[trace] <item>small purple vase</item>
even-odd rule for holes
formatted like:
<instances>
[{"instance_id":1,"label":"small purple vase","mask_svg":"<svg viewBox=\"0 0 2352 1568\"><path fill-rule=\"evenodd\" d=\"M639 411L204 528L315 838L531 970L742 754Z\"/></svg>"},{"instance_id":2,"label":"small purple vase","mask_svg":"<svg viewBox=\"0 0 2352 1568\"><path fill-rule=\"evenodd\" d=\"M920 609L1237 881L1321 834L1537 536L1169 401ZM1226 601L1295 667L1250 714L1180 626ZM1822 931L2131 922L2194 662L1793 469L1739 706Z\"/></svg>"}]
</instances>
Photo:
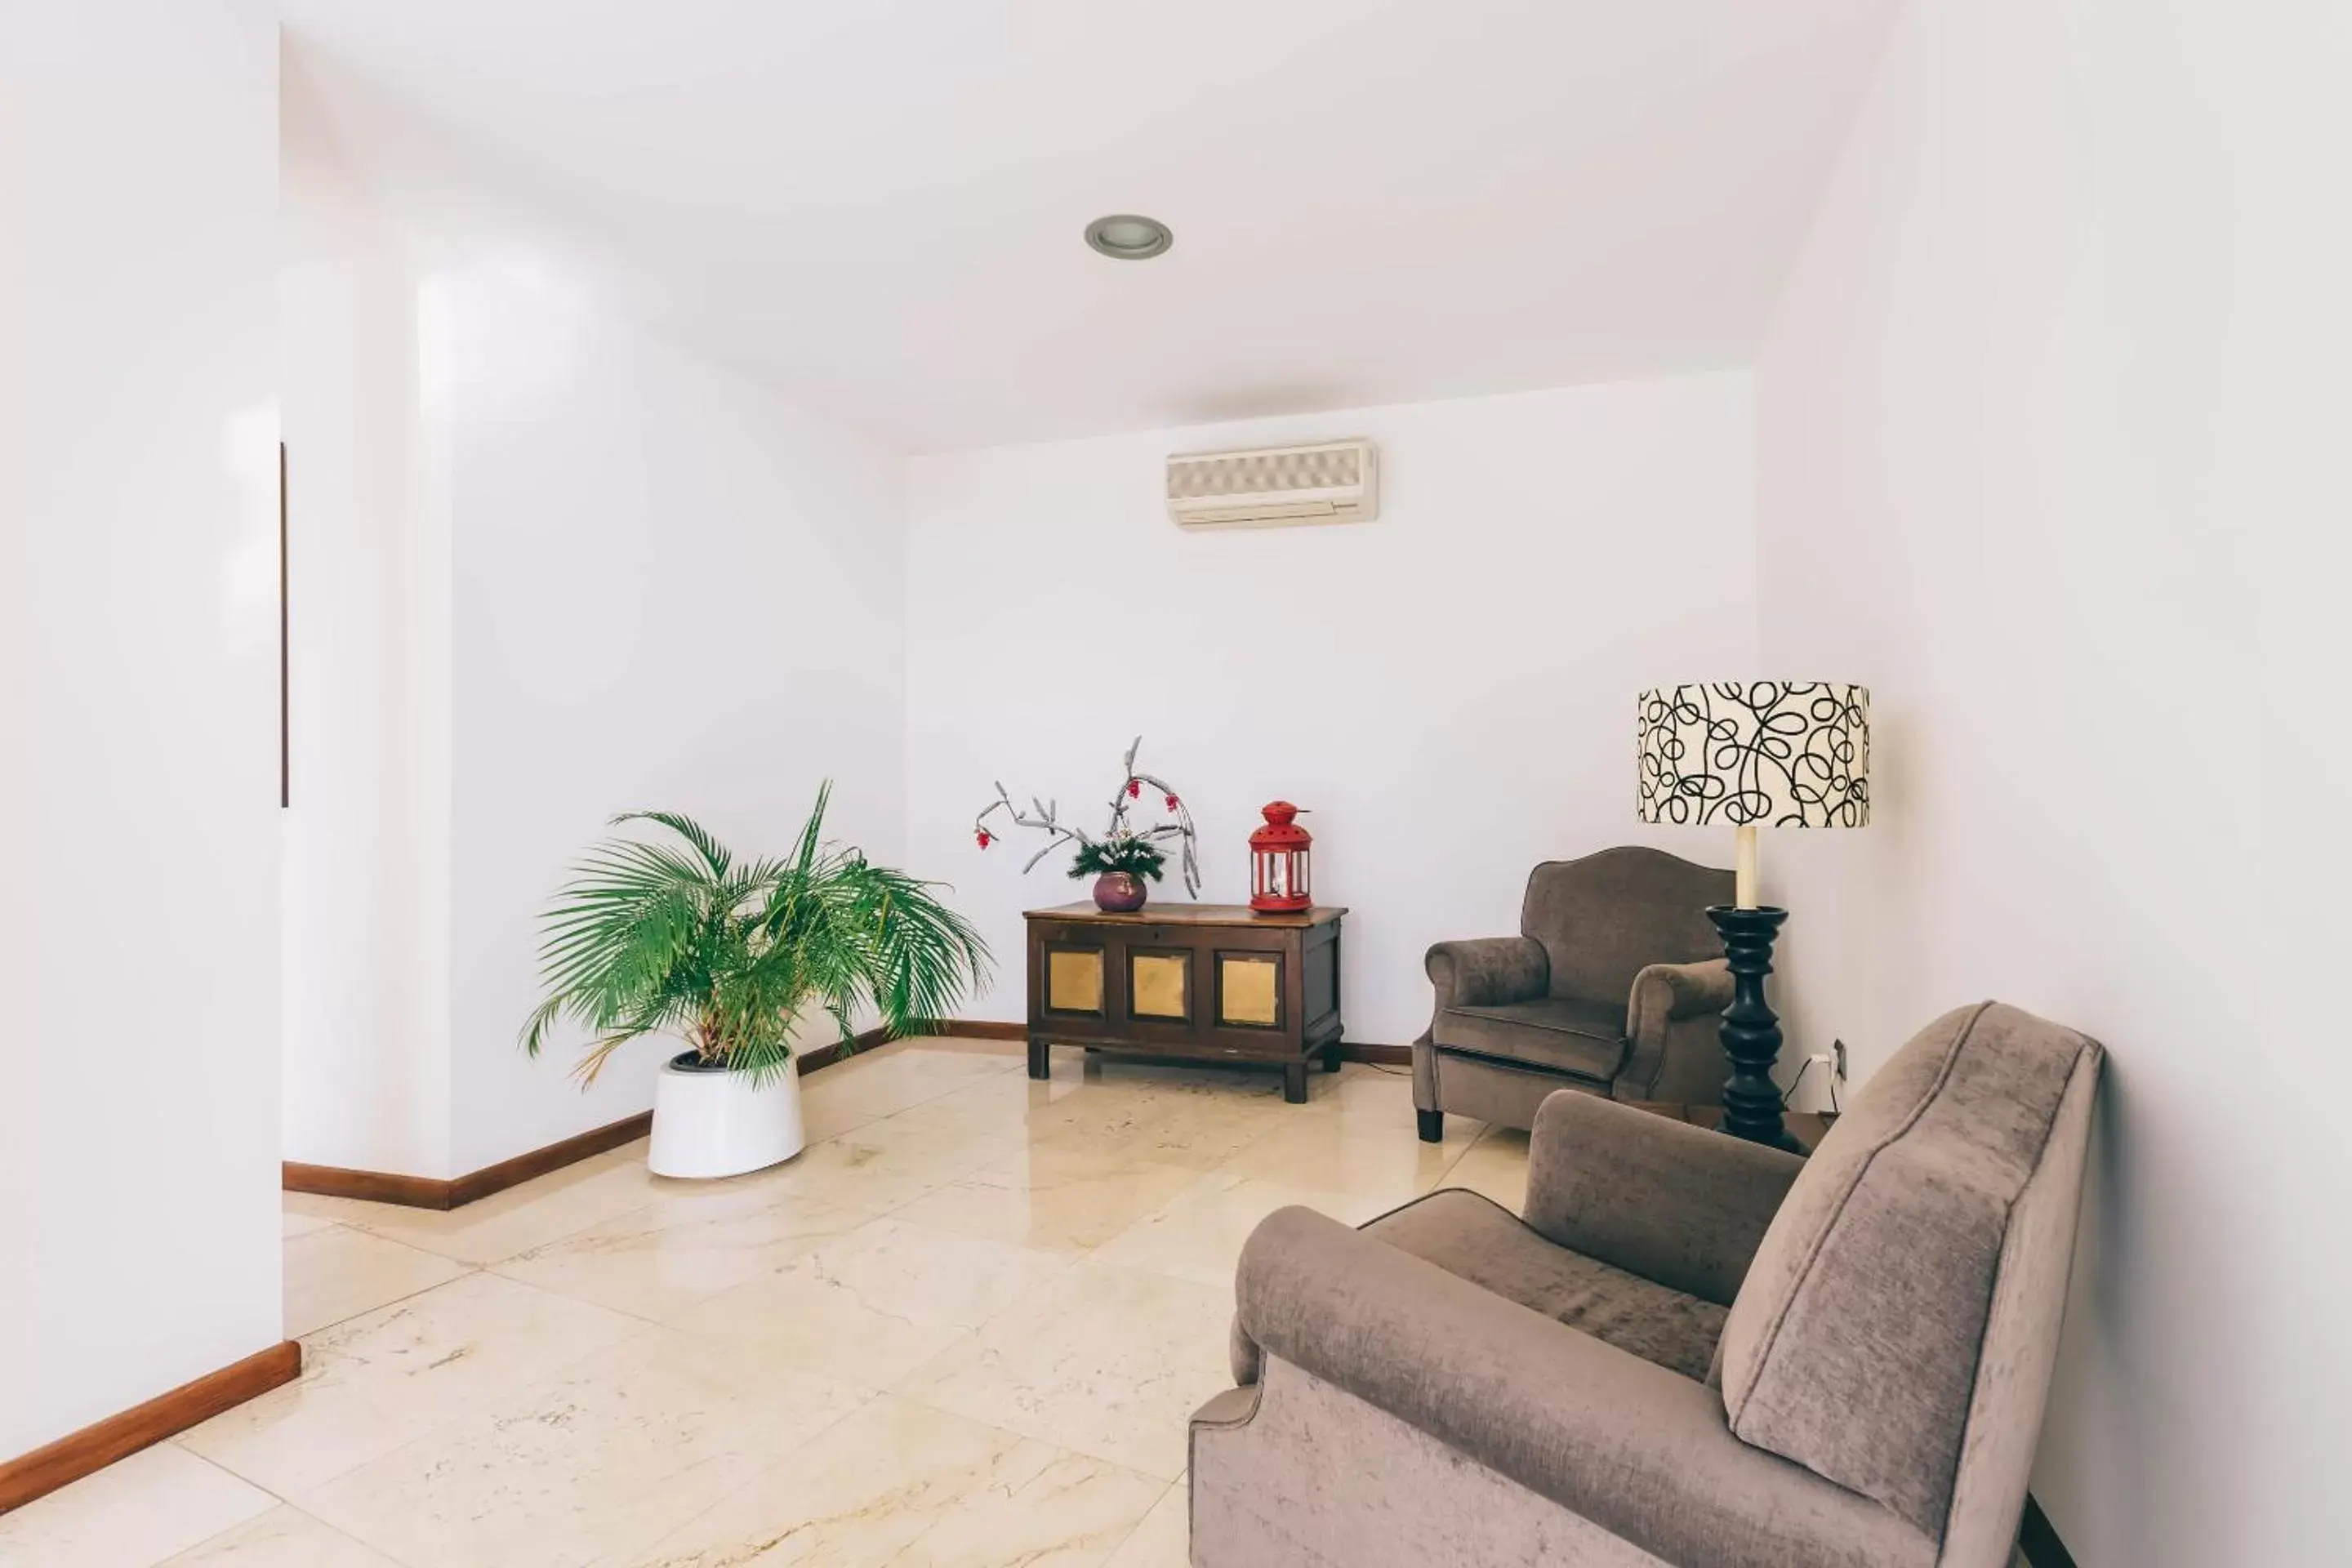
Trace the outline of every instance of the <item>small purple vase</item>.
<instances>
[{"instance_id":1,"label":"small purple vase","mask_svg":"<svg viewBox=\"0 0 2352 1568\"><path fill-rule=\"evenodd\" d=\"M1098 909L1106 912L1131 912L1144 906L1148 896L1147 885L1142 879L1128 872L1109 871L1099 875L1093 887L1092 895Z\"/></svg>"}]
</instances>

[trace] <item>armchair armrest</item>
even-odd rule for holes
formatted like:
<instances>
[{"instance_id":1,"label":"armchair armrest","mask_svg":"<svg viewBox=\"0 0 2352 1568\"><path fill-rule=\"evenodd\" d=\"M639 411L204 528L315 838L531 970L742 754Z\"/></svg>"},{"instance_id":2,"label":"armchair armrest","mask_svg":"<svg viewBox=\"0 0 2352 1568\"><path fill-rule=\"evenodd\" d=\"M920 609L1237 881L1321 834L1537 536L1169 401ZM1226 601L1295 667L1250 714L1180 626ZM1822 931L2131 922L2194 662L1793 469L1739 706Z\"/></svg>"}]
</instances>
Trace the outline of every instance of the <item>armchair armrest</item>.
<instances>
[{"instance_id":1,"label":"armchair armrest","mask_svg":"<svg viewBox=\"0 0 2352 1568\"><path fill-rule=\"evenodd\" d=\"M1709 1021L1730 1005L1734 988L1727 960L1717 958L1695 963L1648 964L1636 974L1629 994L1627 1010L1628 1057L1620 1073L1620 1099L1678 1099L1717 1090L1728 1069Z\"/></svg>"},{"instance_id":2,"label":"armchair armrest","mask_svg":"<svg viewBox=\"0 0 2352 1568\"><path fill-rule=\"evenodd\" d=\"M1776 1212L1805 1162L1800 1157L1589 1095L1558 1091L1542 1101L1531 1136L1526 1223L1554 1243L1719 1305L1730 1305Z\"/></svg>"},{"instance_id":3,"label":"armchair armrest","mask_svg":"<svg viewBox=\"0 0 2352 1568\"><path fill-rule=\"evenodd\" d=\"M1241 1326L1268 1354L1339 1387L1668 1563L1759 1568L1927 1568L1935 1544L1880 1505L1733 1436L1715 1391L1558 1322L1308 1209L1290 1207L1269 1215L1244 1246L1236 1283Z\"/></svg>"},{"instance_id":4,"label":"armchair armrest","mask_svg":"<svg viewBox=\"0 0 2352 1568\"><path fill-rule=\"evenodd\" d=\"M1717 958L1686 963L1652 963L1637 973L1632 987L1628 1016L1634 1027L1721 1013L1733 1000L1733 984L1727 959Z\"/></svg>"},{"instance_id":5,"label":"armchair armrest","mask_svg":"<svg viewBox=\"0 0 2352 1568\"><path fill-rule=\"evenodd\" d=\"M1549 979L1549 957L1543 946L1533 939L1523 936L1443 942L1431 946L1425 957L1425 970L1436 992L1437 1010L1458 1005L1485 1005L1528 1000L1546 994Z\"/></svg>"}]
</instances>

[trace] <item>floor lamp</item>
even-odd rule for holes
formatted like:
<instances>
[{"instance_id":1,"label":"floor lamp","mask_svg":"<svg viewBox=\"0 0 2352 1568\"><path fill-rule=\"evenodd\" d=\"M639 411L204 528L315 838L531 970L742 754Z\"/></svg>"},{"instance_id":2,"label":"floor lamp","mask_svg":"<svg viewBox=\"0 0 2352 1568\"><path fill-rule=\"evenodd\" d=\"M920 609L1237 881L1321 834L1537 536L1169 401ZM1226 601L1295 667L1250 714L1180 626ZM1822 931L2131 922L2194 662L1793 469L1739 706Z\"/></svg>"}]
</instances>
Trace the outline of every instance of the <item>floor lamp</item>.
<instances>
[{"instance_id":1,"label":"floor lamp","mask_svg":"<svg viewBox=\"0 0 2352 1568\"><path fill-rule=\"evenodd\" d=\"M1721 1131L1793 1151L1798 1147L1782 1124L1780 1092L1771 1076L1783 1037L1764 994L1776 935L1788 911L1757 903L1757 828L1862 826L1868 822L1867 752L1868 691L1861 686L1836 683L1753 681L1682 685L1642 692L1637 716L1638 813L1644 823L1733 826L1736 831L1735 902L1706 910L1721 936L1734 984L1733 999L1721 1018L1720 1037L1733 1070L1723 1089Z\"/></svg>"}]
</instances>

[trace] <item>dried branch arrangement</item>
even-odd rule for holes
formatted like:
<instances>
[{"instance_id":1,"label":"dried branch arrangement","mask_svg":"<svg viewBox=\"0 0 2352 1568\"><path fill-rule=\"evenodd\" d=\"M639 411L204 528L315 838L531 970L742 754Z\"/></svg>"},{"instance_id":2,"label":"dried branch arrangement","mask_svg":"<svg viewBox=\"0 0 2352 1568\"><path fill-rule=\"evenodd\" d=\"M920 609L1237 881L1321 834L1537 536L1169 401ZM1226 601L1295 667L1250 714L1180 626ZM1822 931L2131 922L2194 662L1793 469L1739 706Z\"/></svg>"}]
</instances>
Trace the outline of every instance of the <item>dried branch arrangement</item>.
<instances>
[{"instance_id":1,"label":"dried branch arrangement","mask_svg":"<svg viewBox=\"0 0 2352 1568\"><path fill-rule=\"evenodd\" d=\"M1108 870L1125 870L1157 880L1165 858L1160 846L1172 839L1180 844L1179 864L1188 896L1197 896L1200 883L1195 831L1189 809L1173 787L1154 774L1138 771L1137 763L1142 738L1139 735L1124 758L1121 784L1109 803L1109 820L1100 835L1092 835L1058 820L1058 802L1032 796L1028 812L1016 805L1002 783L997 782L998 797L975 816L973 827L977 846L984 851L999 837L990 819L1001 811L1016 826L1045 832L1048 841L1023 866L1025 873L1059 847L1075 847L1077 852L1070 875L1075 878ZM1146 828L1134 827L1129 815L1148 787L1159 794L1172 820Z\"/></svg>"}]
</instances>

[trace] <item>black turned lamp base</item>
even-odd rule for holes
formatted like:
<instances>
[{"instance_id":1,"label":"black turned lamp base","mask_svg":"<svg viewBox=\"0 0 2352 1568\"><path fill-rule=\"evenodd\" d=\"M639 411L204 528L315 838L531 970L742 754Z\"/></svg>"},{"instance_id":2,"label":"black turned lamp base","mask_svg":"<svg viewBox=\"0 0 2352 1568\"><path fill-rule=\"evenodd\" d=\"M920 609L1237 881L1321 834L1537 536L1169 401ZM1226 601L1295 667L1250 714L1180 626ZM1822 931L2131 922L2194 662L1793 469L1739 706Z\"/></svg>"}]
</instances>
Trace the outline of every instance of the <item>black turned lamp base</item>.
<instances>
[{"instance_id":1,"label":"black turned lamp base","mask_svg":"<svg viewBox=\"0 0 2352 1568\"><path fill-rule=\"evenodd\" d=\"M1780 908L1711 906L1706 911L1722 937L1734 984L1733 1000L1723 1015L1718 1034L1733 1070L1724 1088L1719 1131L1796 1153L1804 1152L1783 1124L1781 1093L1771 1076L1783 1039L1776 1016L1765 1001L1765 977L1770 973L1773 942L1788 911Z\"/></svg>"}]
</instances>

